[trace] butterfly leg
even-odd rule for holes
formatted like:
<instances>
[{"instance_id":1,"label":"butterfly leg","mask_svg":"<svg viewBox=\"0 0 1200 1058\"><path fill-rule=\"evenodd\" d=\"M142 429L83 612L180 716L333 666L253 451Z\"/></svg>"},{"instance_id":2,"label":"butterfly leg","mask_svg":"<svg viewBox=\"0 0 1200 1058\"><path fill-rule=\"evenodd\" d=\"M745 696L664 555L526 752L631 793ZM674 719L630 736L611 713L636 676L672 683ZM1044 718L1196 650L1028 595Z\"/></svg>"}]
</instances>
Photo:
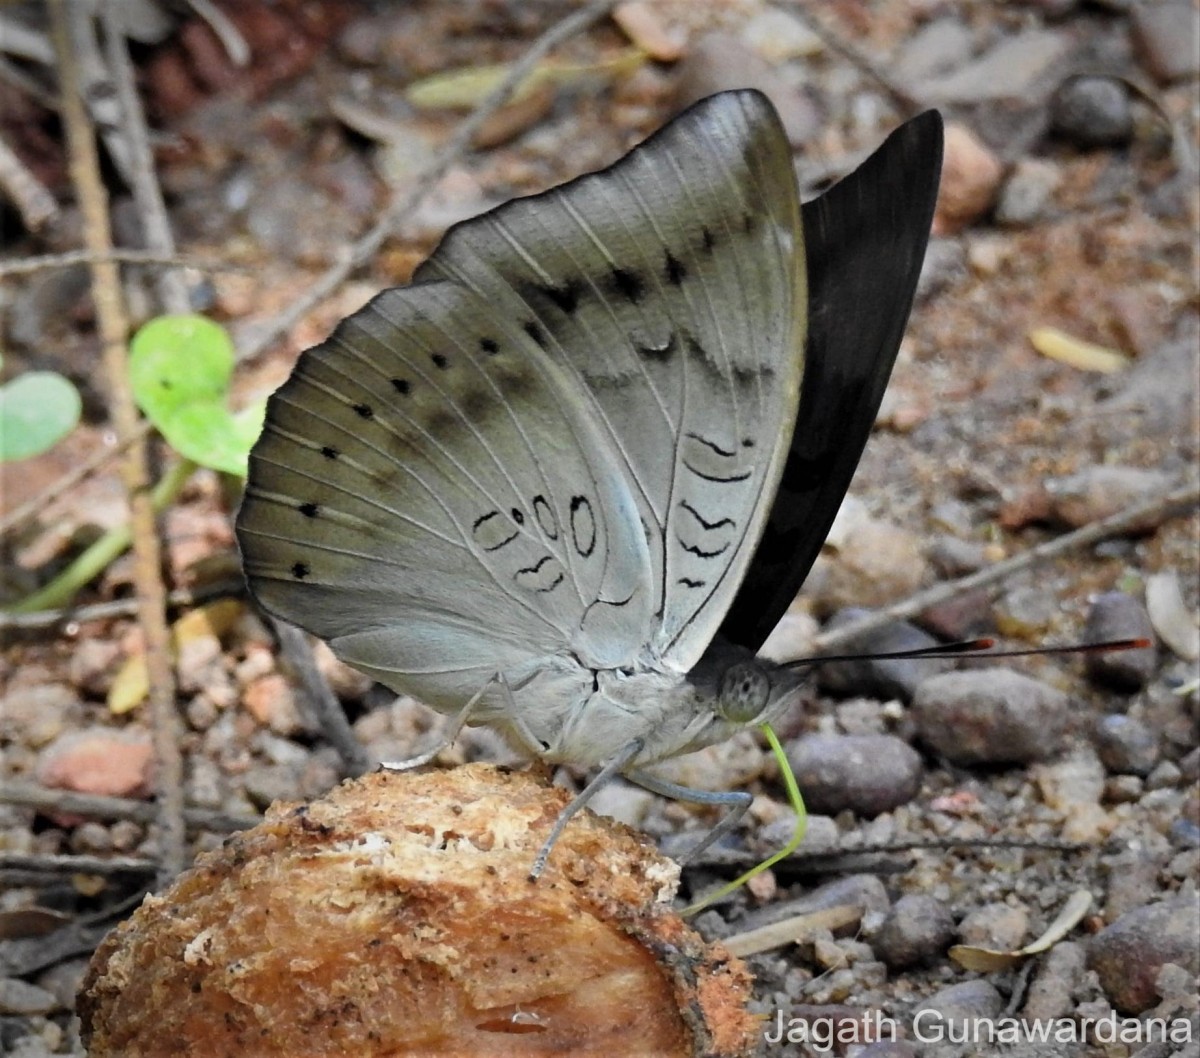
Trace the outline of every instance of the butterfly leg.
<instances>
[{"instance_id":1,"label":"butterfly leg","mask_svg":"<svg viewBox=\"0 0 1200 1058\"><path fill-rule=\"evenodd\" d=\"M456 740L479 701L493 683L499 682L507 689L507 684L502 673L496 673L473 695L456 715L448 727L444 728L431 748L425 752L400 761L379 763L381 769L392 771L403 771L412 769L426 764L445 748L451 745Z\"/></svg>"},{"instance_id":2,"label":"butterfly leg","mask_svg":"<svg viewBox=\"0 0 1200 1058\"><path fill-rule=\"evenodd\" d=\"M715 805L724 807L728 810L724 816L699 843L678 859L681 864L693 859L712 844L726 835L738 824L752 803L753 797L748 791L702 791L662 780L641 771L635 770L625 773L626 778L650 792L676 800L703 805Z\"/></svg>"},{"instance_id":3,"label":"butterfly leg","mask_svg":"<svg viewBox=\"0 0 1200 1058\"><path fill-rule=\"evenodd\" d=\"M644 741L639 738L633 740L616 755L560 813L534 861L529 874L530 880L536 880L542 873L554 845L573 816L601 789L617 775L622 773L644 748Z\"/></svg>"}]
</instances>

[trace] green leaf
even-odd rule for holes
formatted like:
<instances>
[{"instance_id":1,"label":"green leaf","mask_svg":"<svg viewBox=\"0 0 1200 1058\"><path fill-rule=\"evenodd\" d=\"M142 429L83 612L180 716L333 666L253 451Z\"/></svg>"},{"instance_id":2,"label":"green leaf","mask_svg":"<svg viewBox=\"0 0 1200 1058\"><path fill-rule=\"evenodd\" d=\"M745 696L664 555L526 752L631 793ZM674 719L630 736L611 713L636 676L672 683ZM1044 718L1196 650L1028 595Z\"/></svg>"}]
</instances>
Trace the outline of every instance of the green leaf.
<instances>
[{"instance_id":1,"label":"green leaf","mask_svg":"<svg viewBox=\"0 0 1200 1058\"><path fill-rule=\"evenodd\" d=\"M266 403L262 402L235 414L227 408L228 388L234 365L234 348L225 328L199 315L161 316L142 326L129 346L131 383L138 406L177 451L200 465L245 477L249 450L260 432Z\"/></svg>"},{"instance_id":2,"label":"green leaf","mask_svg":"<svg viewBox=\"0 0 1200 1058\"><path fill-rule=\"evenodd\" d=\"M79 421L81 410L81 398L75 386L63 376L51 371L36 371L26 373L0 387L0 461L11 461L31 457L47 450L69 433Z\"/></svg>"}]
</instances>

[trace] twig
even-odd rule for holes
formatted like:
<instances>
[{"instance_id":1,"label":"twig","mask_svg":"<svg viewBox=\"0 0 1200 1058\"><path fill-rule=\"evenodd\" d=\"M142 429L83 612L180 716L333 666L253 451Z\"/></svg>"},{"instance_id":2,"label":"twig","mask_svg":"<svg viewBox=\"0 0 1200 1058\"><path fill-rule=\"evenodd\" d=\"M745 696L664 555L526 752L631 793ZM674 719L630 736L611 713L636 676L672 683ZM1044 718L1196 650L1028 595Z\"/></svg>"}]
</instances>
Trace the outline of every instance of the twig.
<instances>
[{"instance_id":1,"label":"twig","mask_svg":"<svg viewBox=\"0 0 1200 1058\"><path fill-rule=\"evenodd\" d=\"M160 576L161 549L152 502L146 450L143 442L130 443L122 468L130 506L135 563L134 576L139 602L139 620L145 641L159 790L159 821L163 852L160 882L166 882L184 867L185 835L182 808L182 762L179 746L181 725L175 702L175 686L166 621L165 589ZM93 130L80 93L76 52L67 0L51 0L50 7L72 178L79 195L86 247L97 256L111 253L112 241L106 192L100 176L98 153ZM99 260L91 265L93 294L106 374L111 395L113 421L119 437L133 439L139 428L138 414L130 391L126 342L128 325L116 263Z\"/></svg>"},{"instance_id":2,"label":"twig","mask_svg":"<svg viewBox=\"0 0 1200 1058\"><path fill-rule=\"evenodd\" d=\"M153 823L158 815L155 805L149 802L124 798L86 794L44 787L33 784L9 781L0 786L0 803L31 808L39 811L70 813L99 819L126 820L143 823ZM213 810L185 807L183 813L185 824L192 830L204 830L221 833L247 829L261 822L261 817L231 814Z\"/></svg>"},{"instance_id":3,"label":"twig","mask_svg":"<svg viewBox=\"0 0 1200 1058\"><path fill-rule=\"evenodd\" d=\"M969 591L998 583L1017 573L1053 558L1126 531L1148 521L1158 521L1196 504L1200 499L1200 483L1193 481L1153 495L1115 514L1043 543L1009 559L958 579L937 585L835 630L815 637L813 645L815 651L840 649L855 639L897 620L903 620Z\"/></svg>"},{"instance_id":4,"label":"twig","mask_svg":"<svg viewBox=\"0 0 1200 1058\"><path fill-rule=\"evenodd\" d=\"M105 52L114 82L121 113L120 131L125 141L134 200L142 219L144 240L148 249L167 255L175 254L176 247L159 184L156 178L145 117L137 91L134 71L121 25L121 16L116 5L109 4L102 6L105 34ZM167 270L158 277L158 293L164 309L170 314L186 314L191 308L187 284L182 274L175 270Z\"/></svg>"},{"instance_id":5,"label":"twig","mask_svg":"<svg viewBox=\"0 0 1200 1058\"><path fill-rule=\"evenodd\" d=\"M343 708L317 667L311 644L304 632L289 623L273 618L272 622L282 653L297 677L306 695L311 712L320 729L339 754L345 776L358 776L367 771L373 763L355 734Z\"/></svg>"},{"instance_id":6,"label":"twig","mask_svg":"<svg viewBox=\"0 0 1200 1058\"><path fill-rule=\"evenodd\" d=\"M33 631L51 628L68 623L80 624L137 615L137 599L125 598L106 602L82 606L40 610L22 615L0 610L0 633L8 631ZM216 598L242 596L246 590L244 580L240 577L235 580L226 580L200 586L194 589L178 588L169 592L167 600L169 608L192 607Z\"/></svg>"},{"instance_id":7,"label":"twig","mask_svg":"<svg viewBox=\"0 0 1200 1058\"><path fill-rule=\"evenodd\" d=\"M258 329L239 352L241 359L252 359L290 330L317 305L333 294L352 272L372 258L400 220L411 213L453 163L468 150L477 132L506 101L514 90L551 49L608 14L619 0L596 0L556 24L539 37L511 68L500 84L488 95L431 162L415 179L411 190L391 204L381 219L363 236L353 244L343 259L333 265L284 311Z\"/></svg>"},{"instance_id":8,"label":"twig","mask_svg":"<svg viewBox=\"0 0 1200 1058\"><path fill-rule=\"evenodd\" d=\"M9 871L24 871L48 874L103 874L132 873L153 875L157 870L157 864L152 860L139 857L105 857L85 855L55 855L0 852L0 876Z\"/></svg>"},{"instance_id":9,"label":"twig","mask_svg":"<svg viewBox=\"0 0 1200 1058\"><path fill-rule=\"evenodd\" d=\"M34 233L59 215L59 208L54 198L22 161L9 147L4 139L0 137L0 186L16 208L26 229Z\"/></svg>"},{"instance_id":10,"label":"twig","mask_svg":"<svg viewBox=\"0 0 1200 1058\"><path fill-rule=\"evenodd\" d=\"M126 264L187 268L197 271L212 273L226 272L235 273L248 273L252 270L246 267L170 253L160 253L155 251L116 248L103 259ZM49 269L62 268L83 264L91 264L100 259L85 249L54 254L41 255L19 260L0 260L0 277L27 274Z\"/></svg>"}]
</instances>

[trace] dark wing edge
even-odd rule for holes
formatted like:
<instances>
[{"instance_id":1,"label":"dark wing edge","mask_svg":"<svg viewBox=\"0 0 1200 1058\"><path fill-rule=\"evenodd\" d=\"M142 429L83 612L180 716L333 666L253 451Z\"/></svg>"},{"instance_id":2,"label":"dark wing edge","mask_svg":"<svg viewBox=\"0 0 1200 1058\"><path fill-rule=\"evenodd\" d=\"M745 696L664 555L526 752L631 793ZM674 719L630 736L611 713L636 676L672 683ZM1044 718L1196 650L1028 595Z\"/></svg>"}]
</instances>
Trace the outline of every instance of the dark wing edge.
<instances>
[{"instance_id":1,"label":"dark wing edge","mask_svg":"<svg viewBox=\"0 0 1200 1058\"><path fill-rule=\"evenodd\" d=\"M809 285L809 315L805 365L795 429L781 483L772 506L763 538L719 632L724 639L757 651L793 601L818 554L857 467L887 385L913 303L933 218L942 164L943 122L938 111L927 111L900 127L854 172L801 209Z\"/></svg>"}]
</instances>

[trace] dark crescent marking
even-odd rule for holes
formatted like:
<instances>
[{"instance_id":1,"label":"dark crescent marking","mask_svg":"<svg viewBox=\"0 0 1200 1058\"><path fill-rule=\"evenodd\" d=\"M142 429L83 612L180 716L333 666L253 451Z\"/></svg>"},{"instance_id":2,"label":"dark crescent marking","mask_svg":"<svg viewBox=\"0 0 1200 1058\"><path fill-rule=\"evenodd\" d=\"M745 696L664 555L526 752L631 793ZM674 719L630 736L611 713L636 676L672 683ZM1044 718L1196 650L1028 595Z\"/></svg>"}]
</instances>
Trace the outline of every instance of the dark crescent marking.
<instances>
[{"instance_id":1,"label":"dark crescent marking","mask_svg":"<svg viewBox=\"0 0 1200 1058\"><path fill-rule=\"evenodd\" d=\"M705 530L711 530L723 527L727 525L736 526L736 523L732 519L725 517L713 522L707 522L701 514L684 499L680 505L687 511L692 514Z\"/></svg>"},{"instance_id":2,"label":"dark crescent marking","mask_svg":"<svg viewBox=\"0 0 1200 1058\"><path fill-rule=\"evenodd\" d=\"M725 552L731 544L727 543L715 551L707 552L694 545L685 544L682 539L677 537L684 550L699 557L706 559L717 557Z\"/></svg>"},{"instance_id":3,"label":"dark crescent marking","mask_svg":"<svg viewBox=\"0 0 1200 1058\"><path fill-rule=\"evenodd\" d=\"M705 581L700 581L685 577L680 577L676 582L690 588L699 588L705 585Z\"/></svg>"},{"instance_id":4,"label":"dark crescent marking","mask_svg":"<svg viewBox=\"0 0 1200 1058\"><path fill-rule=\"evenodd\" d=\"M685 436L699 442L707 447L717 454L723 457L733 457L736 453L732 451L726 451L713 442L693 432L689 432Z\"/></svg>"},{"instance_id":5,"label":"dark crescent marking","mask_svg":"<svg viewBox=\"0 0 1200 1058\"><path fill-rule=\"evenodd\" d=\"M753 471L748 471L742 474L725 477L715 477L702 472L684 461L683 465L688 470L705 480L715 483L734 483L747 480L752 476Z\"/></svg>"},{"instance_id":6,"label":"dark crescent marking","mask_svg":"<svg viewBox=\"0 0 1200 1058\"><path fill-rule=\"evenodd\" d=\"M532 504L537 521L544 534L552 540L558 540L558 530L553 511L548 502L542 494L533 497Z\"/></svg>"}]
</instances>

